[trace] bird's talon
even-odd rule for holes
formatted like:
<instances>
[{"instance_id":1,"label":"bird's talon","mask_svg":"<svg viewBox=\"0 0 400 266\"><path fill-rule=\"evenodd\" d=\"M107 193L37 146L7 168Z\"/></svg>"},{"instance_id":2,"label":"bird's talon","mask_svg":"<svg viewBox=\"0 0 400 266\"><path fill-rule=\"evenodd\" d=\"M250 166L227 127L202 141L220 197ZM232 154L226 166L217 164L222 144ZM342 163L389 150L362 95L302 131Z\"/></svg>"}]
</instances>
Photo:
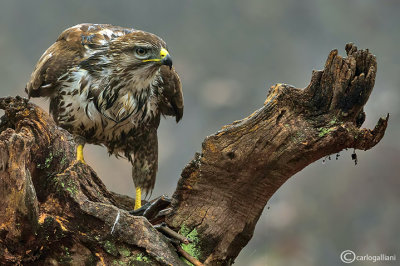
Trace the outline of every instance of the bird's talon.
<instances>
[{"instance_id":1,"label":"bird's talon","mask_svg":"<svg viewBox=\"0 0 400 266\"><path fill-rule=\"evenodd\" d=\"M129 211L130 214L136 216L144 216L145 211L150 207L151 203L149 202L147 202L147 203L140 207L140 208L132 210L133 211Z\"/></svg>"},{"instance_id":2,"label":"bird's talon","mask_svg":"<svg viewBox=\"0 0 400 266\"><path fill-rule=\"evenodd\" d=\"M144 204L144 205L137 209L135 209L129 212L131 214L137 216L143 216L149 220L152 224L157 224L161 222L163 222L165 216L170 212L170 208L166 208L170 205L171 201L167 196L164 195L162 196Z\"/></svg>"}]
</instances>

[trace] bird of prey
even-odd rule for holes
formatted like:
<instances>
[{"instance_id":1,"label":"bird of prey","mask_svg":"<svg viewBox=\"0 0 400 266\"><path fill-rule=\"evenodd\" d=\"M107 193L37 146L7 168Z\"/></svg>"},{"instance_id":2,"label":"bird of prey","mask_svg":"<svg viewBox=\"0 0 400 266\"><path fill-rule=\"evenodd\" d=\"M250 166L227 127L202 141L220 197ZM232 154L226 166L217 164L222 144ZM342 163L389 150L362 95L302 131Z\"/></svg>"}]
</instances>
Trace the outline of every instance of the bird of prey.
<instances>
[{"instance_id":1,"label":"bird of prey","mask_svg":"<svg viewBox=\"0 0 400 266\"><path fill-rule=\"evenodd\" d=\"M141 208L141 192L148 194L154 187L158 161L158 151L157 130L161 116L175 116L177 123L183 116L183 97L180 79L172 66L172 60L165 42L159 37L150 33L130 28L101 24L80 24L63 31L54 44L49 47L40 58L26 86L26 91L29 97L47 97L50 101L50 113L57 124L74 135L77 146L77 160L84 162L83 149L85 143L103 145L108 148L109 153L127 158L132 163L132 175L136 190L135 209Z\"/></svg>"}]
</instances>

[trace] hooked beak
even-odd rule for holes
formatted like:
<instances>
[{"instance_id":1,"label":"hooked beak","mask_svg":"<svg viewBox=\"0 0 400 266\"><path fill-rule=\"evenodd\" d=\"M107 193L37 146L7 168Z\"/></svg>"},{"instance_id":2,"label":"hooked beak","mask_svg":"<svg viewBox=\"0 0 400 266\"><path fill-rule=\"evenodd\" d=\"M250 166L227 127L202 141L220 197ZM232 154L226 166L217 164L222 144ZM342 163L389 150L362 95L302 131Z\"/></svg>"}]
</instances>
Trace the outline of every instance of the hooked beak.
<instances>
[{"instance_id":1,"label":"hooked beak","mask_svg":"<svg viewBox=\"0 0 400 266\"><path fill-rule=\"evenodd\" d=\"M168 51L164 48L161 48L160 53L160 58L148 59L142 60L142 62L159 62L163 65L166 65L170 67L171 70L172 66L172 61L171 56L170 56Z\"/></svg>"},{"instance_id":2,"label":"hooked beak","mask_svg":"<svg viewBox=\"0 0 400 266\"><path fill-rule=\"evenodd\" d=\"M160 51L161 64L165 65L170 67L171 70L172 67L172 63L173 65L172 59L168 52L165 48L162 48Z\"/></svg>"}]
</instances>

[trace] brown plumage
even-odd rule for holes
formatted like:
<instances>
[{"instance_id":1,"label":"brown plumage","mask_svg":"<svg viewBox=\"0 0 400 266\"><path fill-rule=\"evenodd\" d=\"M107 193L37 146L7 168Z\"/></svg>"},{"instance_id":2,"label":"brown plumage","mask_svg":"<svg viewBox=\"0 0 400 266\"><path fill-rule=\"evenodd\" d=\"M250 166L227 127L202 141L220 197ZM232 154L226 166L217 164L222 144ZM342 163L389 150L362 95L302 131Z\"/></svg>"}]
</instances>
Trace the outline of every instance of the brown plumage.
<instances>
[{"instance_id":1,"label":"brown plumage","mask_svg":"<svg viewBox=\"0 0 400 266\"><path fill-rule=\"evenodd\" d=\"M53 45L49 47L39 60L25 89L30 97L48 97L50 101L50 112L57 124L73 134L79 144L90 143L106 146L111 154L126 157L132 164L132 174L135 185L140 187L147 193L153 189L157 170L157 130L161 115L175 116L178 123L183 114L183 98L180 80L174 69L164 41L156 35L142 31L109 25L95 24L80 24L64 31Z\"/></svg>"}]
</instances>

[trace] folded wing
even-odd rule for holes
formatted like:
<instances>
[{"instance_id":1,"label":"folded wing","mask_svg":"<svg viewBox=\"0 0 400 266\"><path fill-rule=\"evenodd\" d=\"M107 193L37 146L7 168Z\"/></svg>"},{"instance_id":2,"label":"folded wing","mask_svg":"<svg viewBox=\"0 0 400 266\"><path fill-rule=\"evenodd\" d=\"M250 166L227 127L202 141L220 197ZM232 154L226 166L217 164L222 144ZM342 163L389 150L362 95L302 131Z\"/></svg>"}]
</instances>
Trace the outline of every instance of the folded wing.
<instances>
[{"instance_id":1,"label":"folded wing","mask_svg":"<svg viewBox=\"0 0 400 266\"><path fill-rule=\"evenodd\" d=\"M163 87L160 96L160 104L159 106L162 114L168 116L176 116L176 122L180 121L183 115L184 105L182 89L181 82L179 77L174 68L170 68L166 66L162 66L161 70L162 82L161 86Z\"/></svg>"}]
</instances>

